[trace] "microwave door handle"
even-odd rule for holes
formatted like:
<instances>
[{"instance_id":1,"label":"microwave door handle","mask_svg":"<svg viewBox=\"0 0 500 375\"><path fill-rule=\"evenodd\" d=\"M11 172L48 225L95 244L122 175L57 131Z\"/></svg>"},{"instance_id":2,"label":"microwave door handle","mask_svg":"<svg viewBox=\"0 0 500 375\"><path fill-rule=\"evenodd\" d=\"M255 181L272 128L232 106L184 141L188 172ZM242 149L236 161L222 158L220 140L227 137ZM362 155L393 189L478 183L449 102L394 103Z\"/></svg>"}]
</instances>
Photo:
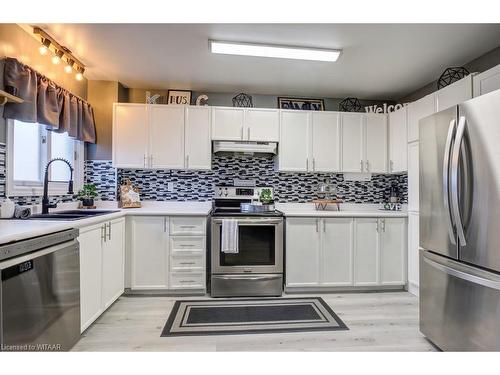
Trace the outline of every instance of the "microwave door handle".
<instances>
[{"instance_id":1,"label":"microwave door handle","mask_svg":"<svg viewBox=\"0 0 500 375\"><path fill-rule=\"evenodd\" d=\"M465 134L465 126L466 124L465 117L461 116L459 120L456 135L455 142L453 146L451 165L451 202L453 215L456 225L456 229L459 240L460 246L466 246L467 242L465 236L464 228L460 211L459 198L459 166L462 146Z\"/></svg>"},{"instance_id":2,"label":"microwave door handle","mask_svg":"<svg viewBox=\"0 0 500 375\"><path fill-rule=\"evenodd\" d=\"M454 118L450 123L447 137L445 145L443 163L443 200L446 213L446 219L448 230L449 237L452 244L456 245L455 233L453 226L452 214L450 208L450 191L449 187L450 173L450 157L453 140L455 135L456 125L456 121Z\"/></svg>"}]
</instances>

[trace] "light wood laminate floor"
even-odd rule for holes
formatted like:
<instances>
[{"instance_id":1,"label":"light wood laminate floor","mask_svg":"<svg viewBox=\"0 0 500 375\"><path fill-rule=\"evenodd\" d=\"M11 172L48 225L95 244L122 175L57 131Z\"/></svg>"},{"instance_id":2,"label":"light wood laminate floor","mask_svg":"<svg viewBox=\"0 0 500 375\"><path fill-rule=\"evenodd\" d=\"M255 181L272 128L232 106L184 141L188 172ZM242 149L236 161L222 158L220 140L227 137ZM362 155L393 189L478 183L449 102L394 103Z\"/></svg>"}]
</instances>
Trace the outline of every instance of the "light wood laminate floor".
<instances>
[{"instance_id":1,"label":"light wood laminate floor","mask_svg":"<svg viewBox=\"0 0 500 375\"><path fill-rule=\"evenodd\" d=\"M383 292L373 293L308 294L307 296L321 296L350 329L345 331L255 334L242 335L168 337L159 337L175 301L179 299L198 299L206 297L134 297L123 296L88 329L73 349L77 351L432 351L436 349L422 336L418 329L418 298L406 292ZM289 297L297 297L302 295L293 294Z\"/></svg>"}]
</instances>

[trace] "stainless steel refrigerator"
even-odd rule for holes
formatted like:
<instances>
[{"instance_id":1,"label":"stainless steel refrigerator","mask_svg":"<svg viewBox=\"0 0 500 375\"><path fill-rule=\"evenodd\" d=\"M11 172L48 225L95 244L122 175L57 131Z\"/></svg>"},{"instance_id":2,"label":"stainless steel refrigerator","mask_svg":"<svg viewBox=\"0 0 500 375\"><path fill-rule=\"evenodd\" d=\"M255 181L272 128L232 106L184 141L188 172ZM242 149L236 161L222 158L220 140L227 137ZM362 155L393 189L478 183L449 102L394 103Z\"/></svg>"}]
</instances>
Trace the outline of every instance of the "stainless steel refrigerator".
<instances>
[{"instance_id":1,"label":"stainless steel refrigerator","mask_svg":"<svg viewBox=\"0 0 500 375\"><path fill-rule=\"evenodd\" d=\"M487 351L500 350L500 90L473 99L421 120L419 124L420 180L420 249L419 256L420 288L420 331L432 342L443 350L478 350Z\"/></svg>"}]
</instances>

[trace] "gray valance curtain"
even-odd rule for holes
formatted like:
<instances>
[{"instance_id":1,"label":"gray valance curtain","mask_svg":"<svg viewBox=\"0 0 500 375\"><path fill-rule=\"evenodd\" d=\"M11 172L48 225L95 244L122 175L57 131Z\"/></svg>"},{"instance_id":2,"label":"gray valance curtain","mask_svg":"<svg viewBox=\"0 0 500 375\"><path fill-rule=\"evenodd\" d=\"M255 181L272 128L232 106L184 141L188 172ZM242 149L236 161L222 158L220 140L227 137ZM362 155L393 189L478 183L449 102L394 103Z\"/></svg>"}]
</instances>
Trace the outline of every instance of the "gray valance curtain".
<instances>
[{"instance_id":1,"label":"gray valance curtain","mask_svg":"<svg viewBox=\"0 0 500 375\"><path fill-rule=\"evenodd\" d=\"M3 117L31 123L39 123L47 126L49 130L61 133L67 132L69 136L81 141L96 143L95 121L92 108L89 103L66 90L30 67L21 63L17 59L7 57L5 61L4 76L4 85L14 87L17 91L16 95L25 101L21 103L6 103Z\"/></svg>"}]
</instances>

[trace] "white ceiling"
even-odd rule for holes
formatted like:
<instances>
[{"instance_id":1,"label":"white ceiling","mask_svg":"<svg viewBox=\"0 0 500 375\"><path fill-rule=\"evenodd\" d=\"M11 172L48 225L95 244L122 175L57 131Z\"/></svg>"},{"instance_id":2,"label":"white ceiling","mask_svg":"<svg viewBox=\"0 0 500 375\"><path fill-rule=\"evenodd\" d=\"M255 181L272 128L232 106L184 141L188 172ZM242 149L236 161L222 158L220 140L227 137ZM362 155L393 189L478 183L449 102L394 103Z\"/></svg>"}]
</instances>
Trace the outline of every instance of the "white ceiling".
<instances>
[{"instance_id":1,"label":"white ceiling","mask_svg":"<svg viewBox=\"0 0 500 375\"><path fill-rule=\"evenodd\" d=\"M181 88L211 92L232 92L243 91L256 94L291 95L334 97L354 96L366 99L397 99L436 79L446 67L465 64L500 44L500 24L121 24L50 24L41 26L61 43L73 50L77 57L88 65L86 75L89 79L118 80L128 87L141 88ZM208 47L208 39L343 49L342 55L336 63L315 62L210 54Z\"/></svg>"}]
</instances>

